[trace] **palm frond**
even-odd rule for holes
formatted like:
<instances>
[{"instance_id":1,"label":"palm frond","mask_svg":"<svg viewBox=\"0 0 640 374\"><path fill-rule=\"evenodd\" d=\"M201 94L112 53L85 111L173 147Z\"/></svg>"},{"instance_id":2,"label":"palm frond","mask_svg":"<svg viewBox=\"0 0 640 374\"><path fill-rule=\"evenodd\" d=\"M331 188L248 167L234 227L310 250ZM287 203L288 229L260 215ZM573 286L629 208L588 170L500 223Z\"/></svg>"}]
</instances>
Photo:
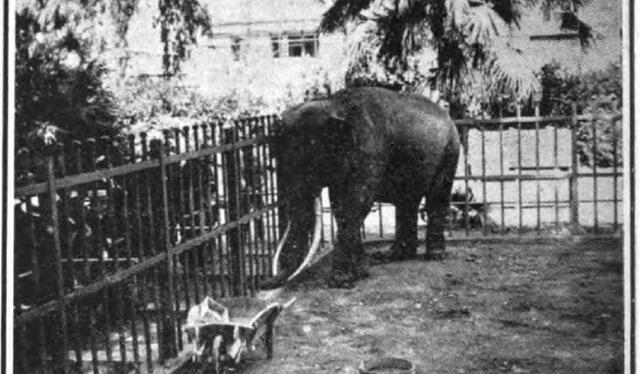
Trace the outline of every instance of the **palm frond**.
<instances>
[{"instance_id":1,"label":"palm frond","mask_svg":"<svg viewBox=\"0 0 640 374\"><path fill-rule=\"evenodd\" d=\"M348 22L358 16L360 12L368 8L375 0L336 0L334 4L323 14L320 26L320 30L323 32L332 32L337 30L342 27Z\"/></svg>"},{"instance_id":2,"label":"palm frond","mask_svg":"<svg viewBox=\"0 0 640 374\"><path fill-rule=\"evenodd\" d=\"M537 71L533 69L531 65L522 52L506 43L501 42L494 45L488 63L485 67L487 73L494 83L495 92L500 94L509 93L519 100L523 100L531 96L540 92L541 88L539 79L536 75Z\"/></svg>"},{"instance_id":3,"label":"palm frond","mask_svg":"<svg viewBox=\"0 0 640 374\"><path fill-rule=\"evenodd\" d=\"M470 7L466 25L463 26L468 44L486 44L491 43L498 38L509 36L511 32L510 25L491 7L488 4L484 3L481 5Z\"/></svg>"}]
</instances>

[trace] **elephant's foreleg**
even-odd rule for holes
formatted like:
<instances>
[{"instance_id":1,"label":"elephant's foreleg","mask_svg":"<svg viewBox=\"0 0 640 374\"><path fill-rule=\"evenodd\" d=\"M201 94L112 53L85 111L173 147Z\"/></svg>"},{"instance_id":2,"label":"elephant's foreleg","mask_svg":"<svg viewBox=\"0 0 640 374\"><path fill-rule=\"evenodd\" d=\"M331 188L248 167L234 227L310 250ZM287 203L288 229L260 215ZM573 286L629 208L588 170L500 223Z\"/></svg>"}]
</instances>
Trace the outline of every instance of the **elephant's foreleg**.
<instances>
[{"instance_id":1,"label":"elephant's foreleg","mask_svg":"<svg viewBox=\"0 0 640 374\"><path fill-rule=\"evenodd\" d=\"M333 252L333 263L332 274L329 280L329 287L351 288L355 281L368 275L365 253L360 233L360 229L373 203L373 194L364 188L354 188L352 193L331 192L331 198L337 225L337 240L336 247Z\"/></svg>"}]
</instances>

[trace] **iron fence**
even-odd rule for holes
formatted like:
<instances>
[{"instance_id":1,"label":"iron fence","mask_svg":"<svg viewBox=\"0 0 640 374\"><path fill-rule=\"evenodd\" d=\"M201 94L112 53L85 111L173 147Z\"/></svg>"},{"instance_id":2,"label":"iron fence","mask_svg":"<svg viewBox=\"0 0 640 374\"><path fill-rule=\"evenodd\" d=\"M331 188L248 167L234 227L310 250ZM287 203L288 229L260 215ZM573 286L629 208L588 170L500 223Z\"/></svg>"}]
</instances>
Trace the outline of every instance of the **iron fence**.
<instances>
[{"instance_id":1,"label":"iron fence","mask_svg":"<svg viewBox=\"0 0 640 374\"><path fill-rule=\"evenodd\" d=\"M279 235L275 168L267 144L277 120L276 116L263 116L226 123L208 122L178 129L164 130L161 139L150 140L146 133L119 139L105 139L57 147L44 165L32 164L46 170L45 177L15 189L15 345L14 369L18 372L142 372L151 371L178 358L187 340L182 328L187 310L208 295L219 297L253 294L262 279L271 275L271 260Z\"/></svg>"},{"instance_id":2,"label":"iron fence","mask_svg":"<svg viewBox=\"0 0 640 374\"><path fill-rule=\"evenodd\" d=\"M15 189L15 311L14 369L18 372L50 371L101 372L108 371L149 372L180 359L188 339L181 327L188 309L207 295L221 297L252 294L270 273L272 256L281 233L278 206L276 168L267 143L277 124L277 116L264 116L229 122L206 122L184 128L164 130L159 139L150 140L147 134L60 146L42 163L21 156L17 161L22 168L36 170ZM448 240L537 237L567 233L615 233L620 229L621 165L617 127L620 117L604 118L588 115L541 117L536 109L534 116L491 119L457 121L463 145L452 201ZM366 240L393 240L395 215L391 205L376 203L362 230ZM327 194L324 190L323 239L331 244L336 234ZM597 160L604 142L611 160L604 168ZM420 229L425 231L427 217L421 216Z\"/></svg>"}]
</instances>

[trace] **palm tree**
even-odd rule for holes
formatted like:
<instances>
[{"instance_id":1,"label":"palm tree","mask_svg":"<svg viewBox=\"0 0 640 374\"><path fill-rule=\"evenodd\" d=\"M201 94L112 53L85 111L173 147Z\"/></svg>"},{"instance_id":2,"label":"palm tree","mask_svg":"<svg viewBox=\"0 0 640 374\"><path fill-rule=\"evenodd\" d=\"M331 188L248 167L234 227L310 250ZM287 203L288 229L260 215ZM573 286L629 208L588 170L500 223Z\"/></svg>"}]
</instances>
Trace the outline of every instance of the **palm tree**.
<instances>
[{"instance_id":1,"label":"palm tree","mask_svg":"<svg viewBox=\"0 0 640 374\"><path fill-rule=\"evenodd\" d=\"M350 29L349 64L347 71L347 84L369 84L373 82L399 87L408 85L413 86L425 81L425 68L420 66L420 57L429 52L435 54L436 66L431 73L431 81L450 99L457 94L457 100L465 101L465 95L485 98L509 95L515 99L527 98L540 90L537 73L521 52L510 43L512 32L518 28L521 14L544 1L546 6L558 6L574 11L583 4L586 0L336 0L323 16L320 29L325 32ZM590 28L579 21L582 40L588 40L591 36Z\"/></svg>"}]
</instances>

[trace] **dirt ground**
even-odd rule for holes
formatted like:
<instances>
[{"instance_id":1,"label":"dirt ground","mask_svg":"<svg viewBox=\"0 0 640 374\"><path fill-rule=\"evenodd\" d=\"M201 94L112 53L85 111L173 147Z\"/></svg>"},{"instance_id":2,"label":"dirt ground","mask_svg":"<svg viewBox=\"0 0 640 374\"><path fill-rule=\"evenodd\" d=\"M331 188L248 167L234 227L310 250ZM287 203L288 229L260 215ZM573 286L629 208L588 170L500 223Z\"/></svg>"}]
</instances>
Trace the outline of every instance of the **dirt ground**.
<instances>
[{"instance_id":1,"label":"dirt ground","mask_svg":"<svg viewBox=\"0 0 640 374\"><path fill-rule=\"evenodd\" d=\"M547 244L461 244L449 247L450 257L442 262L411 261L371 266L371 277L358 283L353 290L328 290L320 279L328 270L327 261L323 261L301 282L282 293L283 300L295 296L298 301L277 320L275 356L272 360L248 360L240 372L253 374L282 373L357 373L359 361L387 355L405 358L416 364L418 373L623 373L623 317L622 254L620 241L604 240L575 242L566 240Z\"/></svg>"}]
</instances>

